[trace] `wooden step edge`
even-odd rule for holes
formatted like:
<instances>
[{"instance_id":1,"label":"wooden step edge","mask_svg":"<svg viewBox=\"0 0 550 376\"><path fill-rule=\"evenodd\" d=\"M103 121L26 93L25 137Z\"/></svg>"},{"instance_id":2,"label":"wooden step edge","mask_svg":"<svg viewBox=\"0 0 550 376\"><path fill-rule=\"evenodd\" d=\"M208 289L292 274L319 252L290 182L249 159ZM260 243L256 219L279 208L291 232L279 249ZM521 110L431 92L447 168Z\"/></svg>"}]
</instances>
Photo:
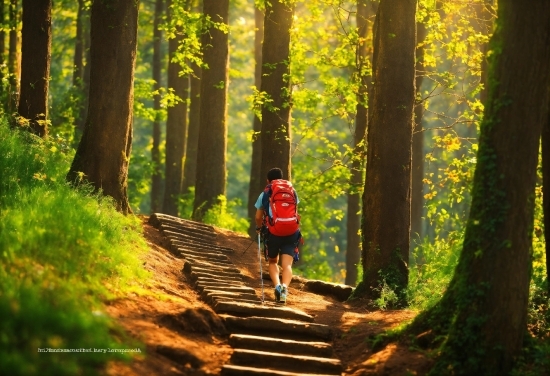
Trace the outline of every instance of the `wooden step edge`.
<instances>
[{"instance_id":1,"label":"wooden step edge","mask_svg":"<svg viewBox=\"0 0 550 376\"><path fill-rule=\"evenodd\" d=\"M272 369L264 368L247 367L245 366L231 365L227 364L222 367L221 372L221 376L284 376L341 376L341 373L335 374L319 374L303 373L289 372Z\"/></svg>"}]
</instances>

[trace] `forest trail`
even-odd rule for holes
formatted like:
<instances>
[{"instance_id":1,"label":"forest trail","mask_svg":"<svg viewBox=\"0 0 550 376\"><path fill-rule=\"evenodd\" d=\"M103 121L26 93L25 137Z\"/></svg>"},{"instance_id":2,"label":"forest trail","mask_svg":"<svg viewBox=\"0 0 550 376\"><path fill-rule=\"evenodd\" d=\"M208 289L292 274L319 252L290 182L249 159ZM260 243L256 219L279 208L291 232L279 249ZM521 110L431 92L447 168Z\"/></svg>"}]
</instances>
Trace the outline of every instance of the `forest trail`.
<instances>
[{"instance_id":1,"label":"forest trail","mask_svg":"<svg viewBox=\"0 0 550 376\"><path fill-rule=\"evenodd\" d=\"M146 345L147 356L135 359L131 364L112 363L107 374L126 375L160 374L177 375L395 375L407 374L422 375L429 368L430 360L420 352L409 350L405 344L391 344L381 351L372 354L368 340L382 331L414 317L415 313L410 311L375 311L364 302L344 303L351 291L351 287L294 277L289 289L289 301L286 306L275 303L266 264L262 258L263 281L260 277L258 249L248 237L207 225L161 214L154 214L148 218L143 218L146 238L153 250L144 263L153 273L153 290L171 296L175 299L160 299L137 295L111 303L108 310L131 334Z\"/></svg>"}]
</instances>

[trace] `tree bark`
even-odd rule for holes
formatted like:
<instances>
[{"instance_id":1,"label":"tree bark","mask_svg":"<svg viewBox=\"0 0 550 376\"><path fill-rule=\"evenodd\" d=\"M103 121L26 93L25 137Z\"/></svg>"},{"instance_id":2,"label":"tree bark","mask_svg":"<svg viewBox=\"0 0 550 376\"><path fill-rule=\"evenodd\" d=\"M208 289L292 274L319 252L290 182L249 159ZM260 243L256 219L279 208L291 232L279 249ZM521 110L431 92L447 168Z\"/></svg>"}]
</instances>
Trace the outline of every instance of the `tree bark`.
<instances>
[{"instance_id":1,"label":"tree bark","mask_svg":"<svg viewBox=\"0 0 550 376\"><path fill-rule=\"evenodd\" d=\"M203 69L201 87L201 110L197 157L195 196L193 211L193 219L201 221L207 210L217 203L219 195L225 195L227 130L226 122L229 54L228 53L228 34L211 25L202 37L203 58L209 69ZM210 17L211 21L228 25L229 0L203 0L203 11L205 16Z\"/></svg>"},{"instance_id":2,"label":"tree bark","mask_svg":"<svg viewBox=\"0 0 550 376\"><path fill-rule=\"evenodd\" d=\"M22 52L21 81L20 94L18 108L18 114L28 120L31 131L41 137L46 137L48 132L47 123L47 109L52 37L51 28L51 20L52 0L23 0Z\"/></svg>"},{"instance_id":3,"label":"tree bark","mask_svg":"<svg viewBox=\"0 0 550 376\"><path fill-rule=\"evenodd\" d=\"M190 188L195 186L197 161L198 143L200 124L200 114L201 100L200 93L202 73L202 69L194 63L193 65L193 72L190 76L190 93L189 114L187 138L187 143L185 153L183 176L182 193L187 194Z\"/></svg>"},{"instance_id":4,"label":"tree bark","mask_svg":"<svg viewBox=\"0 0 550 376\"><path fill-rule=\"evenodd\" d=\"M536 172L542 125L548 119L550 72L550 2L536 2L527 7L520 0L503 0L498 3L497 26L491 42L488 95L482 123L472 194L472 202L462 252L452 281L440 303L419 316L412 326L417 329L433 328L436 336L448 334L447 338L432 372L436 374L451 369L456 370L458 374L508 374L520 353L526 329L530 279Z\"/></svg>"},{"instance_id":5,"label":"tree bark","mask_svg":"<svg viewBox=\"0 0 550 376\"><path fill-rule=\"evenodd\" d=\"M372 65L372 40L368 40L369 33L372 29L369 25L369 18L376 12L374 3L366 0L358 0L356 21L360 40L356 50L357 72L360 82L359 91L357 96L358 102L356 109L356 120L354 136L354 154L351 169L350 183L352 187L348 194L346 227L347 237L346 264L346 271L345 284L350 285L356 285L358 273L357 269L360 262L361 251L360 246L361 237L359 233L360 227L360 213L361 207L360 200L364 178L366 132L368 117L367 103L368 99L368 94L372 89L372 74L367 71Z\"/></svg>"},{"instance_id":6,"label":"tree bark","mask_svg":"<svg viewBox=\"0 0 550 376\"><path fill-rule=\"evenodd\" d=\"M80 107L78 125L77 127L79 131L77 139L74 141L78 142L83 132L85 123L87 117L89 101L90 76L91 60L90 50L91 40L90 9L86 8L82 15L83 41L83 57L84 63L82 75Z\"/></svg>"},{"instance_id":7,"label":"tree bark","mask_svg":"<svg viewBox=\"0 0 550 376\"><path fill-rule=\"evenodd\" d=\"M87 182L104 195L112 197L118 210L125 214L131 213L127 195L128 167L131 149L134 70L136 56L138 11L139 3L135 0L115 0L108 2L94 1L92 5L91 26L91 61L89 110L83 134L67 177L68 181L76 185Z\"/></svg>"},{"instance_id":8,"label":"tree bark","mask_svg":"<svg viewBox=\"0 0 550 376\"><path fill-rule=\"evenodd\" d=\"M168 108L168 112L166 136L165 189L163 207L163 212L167 214L177 216L178 214L178 199L182 193L183 176L184 172L184 161L186 149L187 135L187 104L189 85L189 75L179 76L181 69L180 63L171 61L177 50L178 44L184 39L183 35L179 34L174 39L169 40L169 52L170 60L168 68L168 86L174 89L174 93L183 100L175 105L175 106Z\"/></svg>"},{"instance_id":9,"label":"tree bark","mask_svg":"<svg viewBox=\"0 0 550 376\"><path fill-rule=\"evenodd\" d=\"M261 150L262 156L260 178L265 178L269 170L274 167L282 168L284 179L291 180L290 142L291 138L290 115L291 108L290 65L290 30L292 25L294 10L294 3L282 0L265 1L264 40L262 50L262 74L261 91L269 98L270 102L265 103L262 108Z\"/></svg>"},{"instance_id":10,"label":"tree bark","mask_svg":"<svg viewBox=\"0 0 550 376\"><path fill-rule=\"evenodd\" d=\"M151 212L154 213L160 211L162 202L162 163L160 155L161 133L161 125L159 117L160 105L160 92L153 97L153 108L155 112L155 118L153 122L153 130L152 135L153 143L151 153L153 169L152 177L151 198ZM161 86L161 43L162 33L159 26L163 16L164 9L164 4L163 0L155 0L155 9L153 25L153 46L152 77L154 81L154 90L158 92Z\"/></svg>"},{"instance_id":11,"label":"tree bark","mask_svg":"<svg viewBox=\"0 0 550 376\"><path fill-rule=\"evenodd\" d=\"M8 70L10 74L10 88L9 113L15 112L17 108L19 92L19 69L18 46L18 0L10 0L9 5L9 40L8 63Z\"/></svg>"},{"instance_id":12,"label":"tree bark","mask_svg":"<svg viewBox=\"0 0 550 376\"><path fill-rule=\"evenodd\" d=\"M5 59L5 38L6 34L4 28L1 28L0 33L0 66L4 65ZM3 25L4 22L5 16L5 0L2 0L0 4L0 19ZM0 80L2 80L4 76L3 73L3 69L0 69Z\"/></svg>"},{"instance_id":13,"label":"tree bark","mask_svg":"<svg viewBox=\"0 0 550 376\"><path fill-rule=\"evenodd\" d=\"M545 246L547 281L547 290L550 297L550 113L548 114L542 128L541 146L542 154L542 172L543 182L542 186L543 202L543 216L544 228Z\"/></svg>"},{"instance_id":14,"label":"tree bark","mask_svg":"<svg viewBox=\"0 0 550 376\"><path fill-rule=\"evenodd\" d=\"M416 2L412 0L381 0L378 9L374 29L374 45L373 68L374 85L373 94L369 101L370 108L367 139L367 166L362 210L363 224L363 246L362 253L363 279L359 291L364 291L368 295L375 297L379 294L378 287L382 278L401 298L408 281L409 238L410 230L411 152L415 87L415 22Z\"/></svg>"},{"instance_id":15,"label":"tree bark","mask_svg":"<svg viewBox=\"0 0 550 376\"><path fill-rule=\"evenodd\" d=\"M253 206L263 188L265 177L261 176L261 159L262 155L260 134L262 125L260 117L254 115L253 124L253 129L254 133L252 141L252 146L251 167L249 188L248 201L248 216L250 220L249 234L252 238L256 236L254 217L257 209ZM254 45L255 69L254 84L257 89L261 88L262 54L262 50L264 27L264 13L255 5L255 36Z\"/></svg>"},{"instance_id":16,"label":"tree bark","mask_svg":"<svg viewBox=\"0 0 550 376\"><path fill-rule=\"evenodd\" d=\"M423 236L423 224L422 220L424 203L423 187L424 171L424 135L422 123L423 113L424 108L422 103L416 103L414 110L414 122L412 148L411 199L411 243L410 250L413 251L414 247L421 244ZM419 22L417 25L416 60L415 75L415 83L417 98L421 98L421 87L424 75L424 47L419 44L423 43L426 36L426 29L423 23Z\"/></svg>"},{"instance_id":17,"label":"tree bark","mask_svg":"<svg viewBox=\"0 0 550 376\"><path fill-rule=\"evenodd\" d=\"M76 24L75 48L73 60L73 78L72 83L74 87L80 87L83 73L83 52L84 48L83 33L83 26L84 0L78 0L78 4Z\"/></svg>"}]
</instances>

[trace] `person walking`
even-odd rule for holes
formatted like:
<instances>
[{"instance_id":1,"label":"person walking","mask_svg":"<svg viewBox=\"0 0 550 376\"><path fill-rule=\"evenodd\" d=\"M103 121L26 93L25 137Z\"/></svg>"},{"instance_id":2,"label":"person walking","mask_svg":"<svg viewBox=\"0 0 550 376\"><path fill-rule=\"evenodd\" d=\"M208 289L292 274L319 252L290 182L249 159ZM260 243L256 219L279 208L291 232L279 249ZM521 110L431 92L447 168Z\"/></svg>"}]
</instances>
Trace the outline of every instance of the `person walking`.
<instances>
[{"instance_id":1,"label":"person walking","mask_svg":"<svg viewBox=\"0 0 550 376\"><path fill-rule=\"evenodd\" d=\"M298 195L290 182L283 179L283 174L281 168L273 168L267 172L267 186L260 194L255 204L256 212L255 217L256 231L259 235L263 229L268 229L263 241L267 248L267 256L269 263L269 274L275 289L274 291L275 299L278 303L286 304L288 297L288 287L292 279L292 267L301 238L297 208L299 201ZM278 263L280 259L282 271L282 281L280 281Z\"/></svg>"}]
</instances>

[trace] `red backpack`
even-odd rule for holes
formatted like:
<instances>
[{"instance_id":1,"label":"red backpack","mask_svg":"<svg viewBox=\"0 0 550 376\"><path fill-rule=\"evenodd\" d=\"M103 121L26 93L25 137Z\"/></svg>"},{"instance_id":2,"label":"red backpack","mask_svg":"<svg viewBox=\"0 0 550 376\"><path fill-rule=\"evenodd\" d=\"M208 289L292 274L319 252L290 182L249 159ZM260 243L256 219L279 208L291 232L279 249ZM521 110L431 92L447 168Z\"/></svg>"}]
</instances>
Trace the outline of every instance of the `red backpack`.
<instances>
[{"instance_id":1,"label":"red backpack","mask_svg":"<svg viewBox=\"0 0 550 376\"><path fill-rule=\"evenodd\" d=\"M299 223L300 217L297 212L297 195L292 185L289 181L281 179L274 179L265 188L262 202L265 214L267 228L271 234L278 236L288 236L296 233L299 229ZM269 214L269 208L271 208L272 217Z\"/></svg>"}]
</instances>

